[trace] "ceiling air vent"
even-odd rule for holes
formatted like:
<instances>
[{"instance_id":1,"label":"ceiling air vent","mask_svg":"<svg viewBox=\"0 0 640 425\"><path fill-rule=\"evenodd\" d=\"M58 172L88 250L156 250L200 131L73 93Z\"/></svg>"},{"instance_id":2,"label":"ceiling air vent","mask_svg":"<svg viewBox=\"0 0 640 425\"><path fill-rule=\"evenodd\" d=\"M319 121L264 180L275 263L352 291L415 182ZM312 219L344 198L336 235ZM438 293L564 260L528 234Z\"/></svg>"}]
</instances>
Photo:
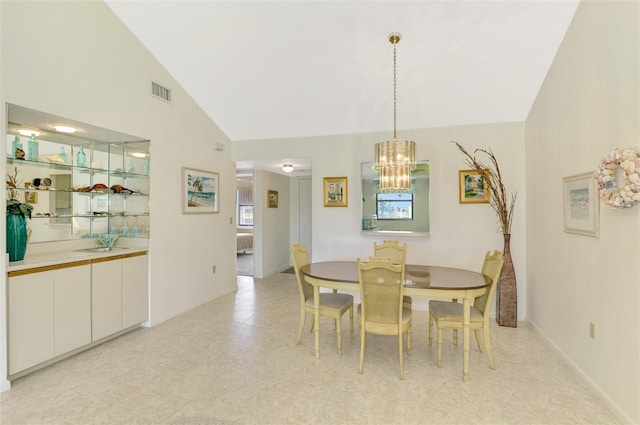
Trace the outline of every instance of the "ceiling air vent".
<instances>
[{"instance_id":1,"label":"ceiling air vent","mask_svg":"<svg viewBox=\"0 0 640 425\"><path fill-rule=\"evenodd\" d=\"M155 97L156 97L169 103L171 103L171 90L160 85L158 83L152 82L151 89L151 94Z\"/></svg>"}]
</instances>

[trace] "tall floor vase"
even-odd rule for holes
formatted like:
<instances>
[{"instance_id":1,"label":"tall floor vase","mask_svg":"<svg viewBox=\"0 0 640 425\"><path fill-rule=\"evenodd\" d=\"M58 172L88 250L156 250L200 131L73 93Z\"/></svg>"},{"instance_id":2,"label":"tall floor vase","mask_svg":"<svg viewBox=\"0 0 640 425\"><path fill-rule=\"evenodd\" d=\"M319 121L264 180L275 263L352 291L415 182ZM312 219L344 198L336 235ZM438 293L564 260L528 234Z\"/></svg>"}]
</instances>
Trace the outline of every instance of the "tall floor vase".
<instances>
[{"instance_id":1,"label":"tall floor vase","mask_svg":"<svg viewBox=\"0 0 640 425\"><path fill-rule=\"evenodd\" d=\"M23 260L26 252L27 240L28 237L27 230L26 218L19 214L7 214L6 219L6 241L7 251L9 255L9 261L19 261Z\"/></svg>"},{"instance_id":2,"label":"tall floor vase","mask_svg":"<svg viewBox=\"0 0 640 425\"><path fill-rule=\"evenodd\" d=\"M517 294L516 277L510 250L510 234L504 234L504 263L500 279L498 283L496 301L496 321L500 326L513 327L517 327Z\"/></svg>"}]
</instances>

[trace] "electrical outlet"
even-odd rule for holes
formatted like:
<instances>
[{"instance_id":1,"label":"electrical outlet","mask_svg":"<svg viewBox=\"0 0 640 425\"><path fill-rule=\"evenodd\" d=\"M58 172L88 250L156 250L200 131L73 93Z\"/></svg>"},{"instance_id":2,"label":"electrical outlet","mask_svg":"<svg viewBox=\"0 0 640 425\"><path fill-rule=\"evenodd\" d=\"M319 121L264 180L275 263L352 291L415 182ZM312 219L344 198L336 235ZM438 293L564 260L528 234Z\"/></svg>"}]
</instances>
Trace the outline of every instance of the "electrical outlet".
<instances>
[{"instance_id":1,"label":"electrical outlet","mask_svg":"<svg viewBox=\"0 0 640 425\"><path fill-rule=\"evenodd\" d=\"M212 268L212 273L215 274L216 272L216 265L213 265Z\"/></svg>"},{"instance_id":2,"label":"electrical outlet","mask_svg":"<svg viewBox=\"0 0 640 425\"><path fill-rule=\"evenodd\" d=\"M589 336L593 339L595 339L595 324L594 322L590 322L589 327Z\"/></svg>"}]
</instances>

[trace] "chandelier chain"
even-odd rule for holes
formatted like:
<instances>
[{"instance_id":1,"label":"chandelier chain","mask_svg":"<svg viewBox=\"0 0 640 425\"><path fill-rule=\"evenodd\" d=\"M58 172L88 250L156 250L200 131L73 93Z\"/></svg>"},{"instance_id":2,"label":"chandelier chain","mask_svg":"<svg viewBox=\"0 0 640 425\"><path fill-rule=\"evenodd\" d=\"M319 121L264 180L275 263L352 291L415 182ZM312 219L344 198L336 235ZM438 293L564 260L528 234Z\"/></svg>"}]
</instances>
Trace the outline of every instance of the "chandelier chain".
<instances>
[{"instance_id":1,"label":"chandelier chain","mask_svg":"<svg viewBox=\"0 0 640 425\"><path fill-rule=\"evenodd\" d=\"M397 138L396 134L397 120L397 64L396 43L394 43L393 52L393 100L394 98L393 107L393 129L394 127L393 138L395 139Z\"/></svg>"}]
</instances>

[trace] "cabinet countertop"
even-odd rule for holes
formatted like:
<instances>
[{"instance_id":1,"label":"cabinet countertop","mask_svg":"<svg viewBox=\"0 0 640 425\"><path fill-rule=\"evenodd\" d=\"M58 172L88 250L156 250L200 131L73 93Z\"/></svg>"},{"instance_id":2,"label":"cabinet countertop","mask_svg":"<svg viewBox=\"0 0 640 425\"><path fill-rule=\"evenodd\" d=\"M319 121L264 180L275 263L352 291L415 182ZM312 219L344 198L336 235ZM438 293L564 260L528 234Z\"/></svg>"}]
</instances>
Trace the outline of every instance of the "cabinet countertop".
<instances>
[{"instance_id":1,"label":"cabinet countertop","mask_svg":"<svg viewBox=\"0 0 640 425\"><path fill-rule=\"evenodd\" d=\"M69 263L78 261L87 260L140 253L148 252L148 248L132 247L131 248L119 249L107 252L90 252L83 250L61 251L55 251L42 253L31 255L27 255L23 261L9 262L7 269L8 273L16 271Z\"/></svg>"}]
</instances>

